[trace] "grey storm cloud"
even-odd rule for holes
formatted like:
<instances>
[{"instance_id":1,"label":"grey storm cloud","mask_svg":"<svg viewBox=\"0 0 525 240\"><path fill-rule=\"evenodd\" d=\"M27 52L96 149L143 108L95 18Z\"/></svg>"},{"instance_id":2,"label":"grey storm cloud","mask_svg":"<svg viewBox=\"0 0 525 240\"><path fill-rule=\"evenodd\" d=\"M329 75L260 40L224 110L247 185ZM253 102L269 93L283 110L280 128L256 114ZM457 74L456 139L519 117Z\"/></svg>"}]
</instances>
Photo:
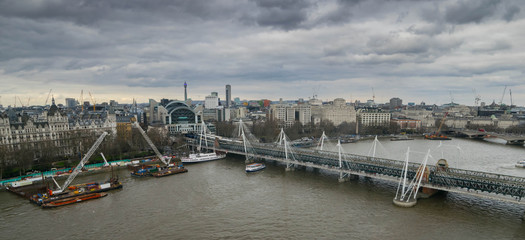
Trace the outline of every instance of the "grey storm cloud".
<instances>
[{"instance_id":1,"label":"grey storm cloud","mask_svg":"<svg viewBox=\"0 0 525 240\"><path fill-rule=\"evenodd\" d=\"M462 0L458 1L454 1L448 4L442 6L437 4L423 8L420 12L421 17L427 21L437 23L460 24L478 23L478 24L499 15L508 22L513 20L515 15L520 12L520 7L509 3L509 1L493 0Z\"/></svg>"},{"instance_id":2,"label":"grey storm cloud","mask_svg":"<svg viewBox=\"0 0 525 240\"><path fill-rule=\"evenodd\" d=\"M296 28L301 25L301 23L307 19L307 15L306 10L309 6L305 1L297 0L255 0L256 4L259 8L259 13L256 14L255 19L258 25L263 26L270 26L279 27L285 29L291 29Z\"/></svg>"},{"instance_id":3,"label":"grey storm cloud","mask_svg":"<svg viewBox=\"0 0 525 240\"><path fill-rule=\"evenodd\" d=\"M412 81L418 77L430 83L449 81L459 85L459 78L476 77L482 86L504 85L504 80L513 81L524 76L522 60L525 23L521 9L524 5L523 1L473 0L446 1L338 0L174 0L48 0L34 1L0 0L0 76L4 89L17 89L21 92L28 92L20 82L42 88L96 86L104 90L113 88L134 91L162 91L187 80L194 91L210 92L210 88L221 88L227 83L243 88L245 96L279 98L286 94L303 97L311 94L298 91L312 88L320 82L329 90L332 85L337 93L360 91L351 86L394 85L391 81ZM327 89L325 95L333 94ZM281 90L274 84L280 84Z\"/></svg>"},{"instance_id":4,"label":"grey storm cloud","mask_svg":"<svg viewBox=\"0 0 525 240\"><path fill-rule=\"evenodd\" d=\"M497 6L500 4L501 0L472 0L470 1L459 1L455 4L450 6L445 9L445 20L450 23L459 24L471 23L473 22L478 23L487 18L491 17L496 11Z\"/></svg>"},{"instance_id":5,"label":"grey storm cloud","mask_svg":"<svg viewBox=\"0 0 525 240\"><path fill-rule=\"evenodd\" d=\"M513 20L516 14L517 14L521 11L520 7L519 7L515 5L511 5L506 8L506 11L503 17L507 22L509 22Z\"/></svg>"},{"instance_id":6,"label":"grey storm cloud","mask_svg":"<svg viewBox=\"0 0 525 240\"><path fill-rule=\"evenodd\" d=\"M190 21L196 19L207 20L225 18L235 11L240 6L233 1L223 0L225 1L178 1L156 0L145 1L137 0L122 1L116 0L83 0L73 1L65 0L43 1L20 1L4 0L0 2L0 14L7 16L21 17L33 19L51 19L71 21L76 23L89 25L99 23L102 21L126 21L136 23L147 20L154 22L168 19L172 21Z\"/></svg>"}]
</instances>

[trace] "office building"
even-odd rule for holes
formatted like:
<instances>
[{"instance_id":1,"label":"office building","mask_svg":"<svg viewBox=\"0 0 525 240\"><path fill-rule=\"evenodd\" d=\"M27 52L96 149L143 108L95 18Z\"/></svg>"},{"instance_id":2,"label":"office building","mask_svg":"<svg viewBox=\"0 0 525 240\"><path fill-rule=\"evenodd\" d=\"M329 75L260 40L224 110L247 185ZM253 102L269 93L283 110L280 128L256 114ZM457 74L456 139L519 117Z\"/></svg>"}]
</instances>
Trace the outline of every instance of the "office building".
<instances>
[{"instance_id":1,"label":"office building","mask_svg":"<svg viewBox=\"0 0 525 240\"><path fill-rule=\"evenodd\" d=\"M228 108L231 106L231 85L227 84L229 85L226 85L226 102L225 107Z\"/></svg>"}]
</instances>

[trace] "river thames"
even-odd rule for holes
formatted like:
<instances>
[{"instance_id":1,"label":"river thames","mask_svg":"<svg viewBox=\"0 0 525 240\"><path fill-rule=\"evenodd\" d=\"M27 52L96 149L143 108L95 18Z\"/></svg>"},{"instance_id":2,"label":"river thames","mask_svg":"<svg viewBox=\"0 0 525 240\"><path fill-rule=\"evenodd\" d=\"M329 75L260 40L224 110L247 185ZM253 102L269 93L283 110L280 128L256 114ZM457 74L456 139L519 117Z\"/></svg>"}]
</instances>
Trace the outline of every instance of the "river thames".
<instances>
[{"instance_id":1,"label":"river thames","mask_svg":"<svg viewBox=\"0 0 525 240\"><path fill-rule=\"evenodd\" d=\"M125 168L118 171L124 189L112 191L104 198L49 210L42 209L11 193L0 191L0 232L3 239L390 239L525 239L525 223L521 220L525 206L450 193L419 200L414 208L400 208L391 204L398 184L365 178L339 183L336 174L308 168L287 172L283 165L269 161L266 169L260 172L248 174L244 172L245 163L242 157L229 156L223 160L187 165L189 172L162 178L133 178ZM428 149L432 149L429 164L434 164L440 158L447 159L451 167L525 177L525 169L513 167L517 161L525 158L525 146L511 146L483 141L457 139L446 141L438 148L439 142L417 139L413 141L400 141L392 142L385 138L376 149L376 156L403 160L408 145L413 152L409 161L420 162ZM345 152L367 155L373 141L362 141L344 145ZM73 182L102 181L108 178L111 173L101 173L79 177Z\"/></svg>"}]
</instances>

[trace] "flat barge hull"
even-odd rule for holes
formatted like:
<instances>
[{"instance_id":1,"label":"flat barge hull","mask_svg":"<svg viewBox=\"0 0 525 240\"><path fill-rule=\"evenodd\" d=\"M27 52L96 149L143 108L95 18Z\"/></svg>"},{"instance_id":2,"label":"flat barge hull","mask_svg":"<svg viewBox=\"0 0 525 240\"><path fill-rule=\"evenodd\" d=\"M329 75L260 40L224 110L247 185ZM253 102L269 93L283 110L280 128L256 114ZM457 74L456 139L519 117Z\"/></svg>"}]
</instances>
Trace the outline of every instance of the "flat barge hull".
<instances>
[{"instance_id":1,"label":"flat barge hull","mask_svg":"<svg viewBox=\"0 0 525 240\"><path fill-rule=\"evenodd\" d=\"M107 196L109 194L105 193L92 193L80 196L76 196L52 201L48 203L42 204L43 209L44 208L53 208L72 204L90 200L96 199Z\"/></svg>"},{"instance_id":2,"label":"flat barge hull","mask_svg":"<svg viewBox=\"0 0 525 240\"><path fill-rule=\"evenodd\" d=\"M172 169L164 170L151 174L155 177L162 177L176 174L188 172L188 170L184 168L179 168L181 169Z\"/></svg>"},{"instance_id":3,"label":"flat barge hull","mask_svg":"<svg viewBox=\"0 0 525 240\"><path fill-rule=\"evenodd\" d=\"M29 201L38 205L44 205L51 202L56 201L57 201L68 198L83 196L96 193L101 193L106 192L108 191L122 188L124 186L120 183L116 184L114 184L107 188L96 189L91 191L87 191L75 194L68 194L60 195L53 197L41 200L39 199L41 198L35 198L31 197Z\"/></svg>"},{"instance_id":4,"label":"flat barge hull","mask_svg":"<svg viewBox=\"0 0 525 240\"><path fill-rule=\"evenodd\" d=\"M45 193L47 189L47 183L43 182L39 182L31 185L19 187L15 187L7 186L6 189L8 191L28 199L32 196L36 194L38 194Z\"/></svg>"}]
</instances>

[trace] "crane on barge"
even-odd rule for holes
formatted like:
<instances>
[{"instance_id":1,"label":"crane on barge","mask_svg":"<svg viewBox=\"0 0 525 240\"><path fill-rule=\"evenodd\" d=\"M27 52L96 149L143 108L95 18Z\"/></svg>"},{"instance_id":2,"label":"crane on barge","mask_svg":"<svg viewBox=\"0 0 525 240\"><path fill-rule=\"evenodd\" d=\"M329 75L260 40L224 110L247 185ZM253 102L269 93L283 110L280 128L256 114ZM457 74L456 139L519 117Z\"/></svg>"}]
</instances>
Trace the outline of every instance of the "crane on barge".
<instances>
[{"instance_id":1,"label":"crane on barge","mask_svg":"<svg viewBox=\"0 0 525 240\"><path fill-rule=\"evenodd\" d=\"M62 186L61 186L53 179L53 180L58 187L58 190L53 191L53 194L60 193L64 191L71 183L77 175L81 172L82 168L105 138L108 134L107 132L103 132L102 134L96 141L79 163L74 169Z\"/></svg>"},{"instance_id":2,"label":"crane on barge","mask_svg":"<svg viewBox=\"0 0 525 240\"><path fill-rule=\"evenodd\" d=\"M135 176L148 176L161 177L189 171L183 167L180 160L175 163L170 163L172 158L163 156L159 151L145 132L138 123L136 120L132 125L133 127L137 128L143 137L153 150L158 159L165 165L161 167L159 166L151 168L144 168L147 167L143 165L141 169L135 169L131 174Z\"/></svg>"},{"instance_id":3,"label":"crane on barge","mask_svg":"<svg viewBox=\"0 0 525 240\"><path fill-rule=\"evenodd\" d=\"M452 139L440 133L441 129L448 114L448 112L446 112L443 117L440 123L438 130L432 134L428 135L425 135L425 139L432 140L450 140Z\"/></svg>"},{"instance_id":4,"label":"crane on barge","mask_svg":"<svg viewBox=\"0 0 525 240\"><path fill-rule=\"evenodd\" d=\"M149 145L152 148L159 160L167 166L171 163L170 162L171 158L167 157L164 157L159 151L148 136L139 124L135 121L133 124L134 127L137 128L143 137Z\"/></svg>"}]
</instances>

